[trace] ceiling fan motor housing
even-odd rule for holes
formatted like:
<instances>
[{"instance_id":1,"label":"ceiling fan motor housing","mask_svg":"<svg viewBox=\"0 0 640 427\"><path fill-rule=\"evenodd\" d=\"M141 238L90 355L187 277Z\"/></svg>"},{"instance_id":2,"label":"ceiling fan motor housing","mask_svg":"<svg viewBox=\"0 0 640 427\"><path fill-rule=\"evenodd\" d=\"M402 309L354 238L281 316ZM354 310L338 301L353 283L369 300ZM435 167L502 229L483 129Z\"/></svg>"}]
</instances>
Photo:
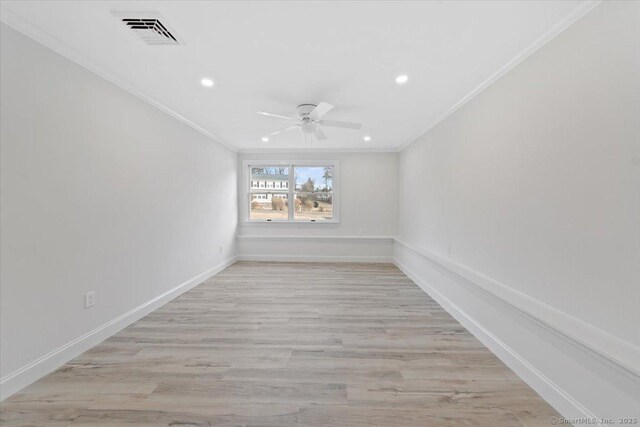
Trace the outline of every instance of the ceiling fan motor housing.
<instances>
[{"instance_id":1,"label":"ceiling fan motor housing","mask_svg":"<svg viewBox=\"0 0 640 427\"><path fill-rule=\"evenodd\" d=\"M315 122L308 115L315 109L317 105L313 104L302 104L298 106L297 105L296 109L299 116L302 121L301 127L304 132L309 134L314 132L316 128Z\"/></svg>"},{"instance_id":2,"label":"ceiling fan motor housing","mask_svg":"<svg viewBox=\"0 0 640 427\"><path fill-rule=\"evenodd\" d=\"M302 119L308 118L309 114L315 109L317 105L313 104L302 104L298 106L297 105L296 109L299 116Z\"/></svg>"}]
</instances>

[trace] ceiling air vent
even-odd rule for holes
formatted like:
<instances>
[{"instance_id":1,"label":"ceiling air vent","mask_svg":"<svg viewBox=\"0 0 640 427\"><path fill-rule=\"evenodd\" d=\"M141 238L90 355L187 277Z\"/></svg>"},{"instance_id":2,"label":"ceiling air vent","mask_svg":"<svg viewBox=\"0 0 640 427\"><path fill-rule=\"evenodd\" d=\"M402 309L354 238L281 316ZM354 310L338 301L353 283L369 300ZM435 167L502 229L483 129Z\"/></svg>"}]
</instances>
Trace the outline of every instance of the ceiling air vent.
<instances>
[{"instance_id":1,"label":"ceiling air vent","mask_svg":"<svg viewBox=\"0 0 640 427\"><path fill-rule=\"evenodd\" d=\"M121 13L114 13L125 25L129 29L133 31L148 45L178 45L182 44L177 36L169 30L169 28L161 20L159 14L143 13L136 14L132 13L127 14Z\"/></svg>"}]
</instances>

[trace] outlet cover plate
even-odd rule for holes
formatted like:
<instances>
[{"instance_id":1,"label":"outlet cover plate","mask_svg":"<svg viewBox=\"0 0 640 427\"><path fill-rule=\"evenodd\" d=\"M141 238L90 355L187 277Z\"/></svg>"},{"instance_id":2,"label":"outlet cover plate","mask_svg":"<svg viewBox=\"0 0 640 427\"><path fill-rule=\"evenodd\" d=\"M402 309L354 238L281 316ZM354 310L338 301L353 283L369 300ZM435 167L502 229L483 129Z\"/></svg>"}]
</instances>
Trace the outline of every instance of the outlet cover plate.
<instances>
[{"instance_id":1,"label":"outlet cover plate","mask_svg":"<svg viewBox=\"0 0 640 427\"><path fill-rule=\"evenodd\" d=\"M95 291L92 291L85 294L85 308L89 308L94 306L96 302L96 300Z\"/></svg>"}]
</instances>

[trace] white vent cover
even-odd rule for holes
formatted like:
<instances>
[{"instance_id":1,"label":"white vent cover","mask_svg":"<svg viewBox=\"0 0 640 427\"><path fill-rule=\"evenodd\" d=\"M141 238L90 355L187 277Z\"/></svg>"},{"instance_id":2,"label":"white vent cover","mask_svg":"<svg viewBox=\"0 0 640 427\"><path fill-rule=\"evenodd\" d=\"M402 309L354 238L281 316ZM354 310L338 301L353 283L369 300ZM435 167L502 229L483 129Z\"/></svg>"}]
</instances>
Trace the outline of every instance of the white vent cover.
<instances>
[{"instance_id":1,"label":"white vent cover","mask_svg":"<svg viewBox=\"0 0 640 427\"><path fill-rule=\"evenodd\" d=\"M134 32L148 45L178 45L182 44L177 36L169 28L157 13L132 12L130 13L114 12L113 14L121 20L126 27Z\"/></svg>"}]
</instances>

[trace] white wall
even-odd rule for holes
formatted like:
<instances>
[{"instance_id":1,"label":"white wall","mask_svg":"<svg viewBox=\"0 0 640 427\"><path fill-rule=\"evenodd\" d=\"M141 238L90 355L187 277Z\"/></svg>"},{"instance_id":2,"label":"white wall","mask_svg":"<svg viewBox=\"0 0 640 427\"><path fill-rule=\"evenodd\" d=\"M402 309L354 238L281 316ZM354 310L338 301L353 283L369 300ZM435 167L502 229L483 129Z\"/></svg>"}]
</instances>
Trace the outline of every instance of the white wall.
<instances>
[{"instance_id":1,"label":"white wall","mask_svg":"<svg viewBox=\"0 0 640 427\"><path fill-rule=\"evenodd\" d=\"M339 201L339 224L307 223L298 224L266 223L241 223L239 227L238 244L238 255L244 259L314 260L337 261L390 261L392 256L392 236L396 234L397 224L398 153L241 153L239 157L239 170L244 160L335 160L339 161L340 186ZM243 180L239 179L239 203L246 203L247 188L243 186ZM247 219L241 214L241 221Z\"/></svg>"},{"instance_id":2,"label":"white wall","mask_svg":"<svg viewBox=\"0 0 640 427\"><path fill-rule=\"evenodd\" d=\"M399 237L404 243L396 246L396 259L423 284L449 302L493 334L586 408L600 415L638 415L638 395L640 295L640 2L604 2L401 153L399 186L400 190ZM497 300L507 301L555 329L622 367L623 377L601 373L589 362L565 360L570 351L540 340L519 321L513 320L505 331L505 319L516 319L513 313L497 321L504 312ZM469 282L457 278L457 285L431 275L441 264L500 298L488 302L468 289ZM518 336L531 336L530 344L517 342Z\"/></svg>"},{"instance_id":3,"label":"white wall","mask_svg":"<svg viewBox=\"0 0 640 427\"><path fill-rule=\"evenodd\" d=\"M400 154L384 153L235 154L125 92L2 25L1 186L1 370L3 396L16 389L213 272L233 258L238 211L238 168L243 159L337 159L341 164L340 224L241 224L238 228L238 254L245 259L388 261L393 254L396 263L565 415L635 416L640 392L638 368L640 277L640 117L638 3L605 2ZM95 289L99 303L93 309L83 309L83 293ZM394 249L389 237L400 234ZM156 298L154 303L130 313Z\"/></svg>"},{"instance_id":4,"label":"white wall","mask_svg":"<svg viewBox=\"0 0 640 427\"><path fill-rule=\"evenodd\" d=\"M3 397L78 353L172 296L162 294L195 277L193 286L235 255L237 155L139 99L2 24L1 35L1 330L1 369ZM83 294L94 289L98 305L85 310ZM144 309L119 319L127 312L159 296L163 297ZM110 326L91 337L82 336L106 324Z\"/></svg>"}]
</instances>

